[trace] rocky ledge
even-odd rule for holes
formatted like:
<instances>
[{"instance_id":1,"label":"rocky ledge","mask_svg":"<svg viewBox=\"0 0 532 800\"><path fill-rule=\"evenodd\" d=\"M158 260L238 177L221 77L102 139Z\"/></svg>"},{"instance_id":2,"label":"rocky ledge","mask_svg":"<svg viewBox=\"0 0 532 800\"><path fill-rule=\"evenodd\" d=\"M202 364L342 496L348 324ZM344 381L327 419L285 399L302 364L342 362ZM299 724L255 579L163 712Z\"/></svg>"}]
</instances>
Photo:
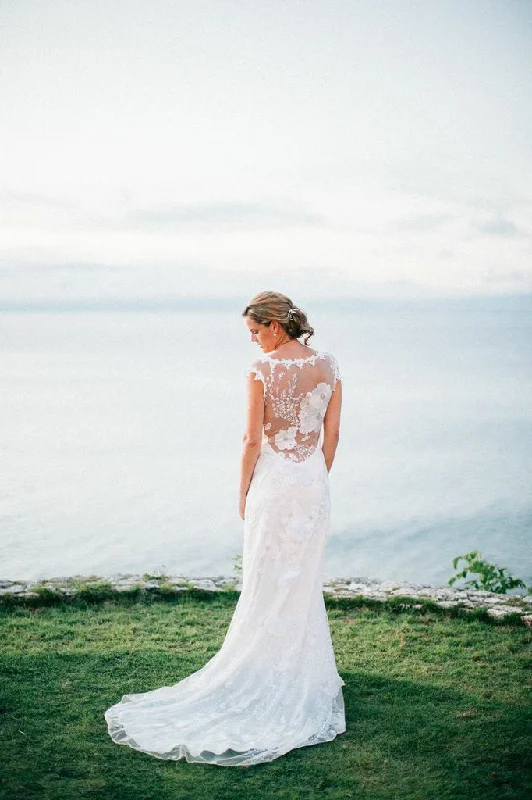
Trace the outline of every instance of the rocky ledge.
<instances>
[{"instance_id":1,"label":"rocky ledge","mask_svg":"<svg viewBox=\"0 0 532 800\"><path fill-rule=\"evenodd\" d=\"M384 580L355 577L328 579L323 586L324 593L333 597L365 598L377 601L385 601L400 597L409 599L408 606L421 609L422 605L414 600L430 601L443 608L486 609L489 616L501 620L510 615L518 615L525 626L532 627L532 596L502 595L487 591ZM87 589L109 589L119 592L130 591L135 589L172 591L176 593L197 589L209 592L233 590L240 591L241 585L239 577L213 577L197 578L156 574L133 575L120 573L108 578L89 576L58 577L33 581L0 580L0 597L37 598L44 593L52 592L65 596L70 596Z\"/></svg>"}]
</instances>

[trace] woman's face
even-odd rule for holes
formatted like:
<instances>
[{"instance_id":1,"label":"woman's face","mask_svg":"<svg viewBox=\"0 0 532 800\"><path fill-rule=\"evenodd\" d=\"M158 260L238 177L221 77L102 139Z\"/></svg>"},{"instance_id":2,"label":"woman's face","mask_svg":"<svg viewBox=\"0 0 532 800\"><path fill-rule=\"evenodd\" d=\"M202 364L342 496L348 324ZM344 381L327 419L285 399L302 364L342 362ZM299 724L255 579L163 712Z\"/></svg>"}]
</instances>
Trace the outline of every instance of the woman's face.
<instances>
[{"instance_id":1,"label":"woman's face","mask_svg":"<svg viewBox=\"0 0 532 800\"><path fill-rule=\"evenodd\" d=\"M251 341L257 343L264 352L272 352L276 347L278 337L274 334L278 333L278 323L274 321L268 325L257 322L249 316L245 318L246 325L251 335Z\"/></svg>"}]
</instances>

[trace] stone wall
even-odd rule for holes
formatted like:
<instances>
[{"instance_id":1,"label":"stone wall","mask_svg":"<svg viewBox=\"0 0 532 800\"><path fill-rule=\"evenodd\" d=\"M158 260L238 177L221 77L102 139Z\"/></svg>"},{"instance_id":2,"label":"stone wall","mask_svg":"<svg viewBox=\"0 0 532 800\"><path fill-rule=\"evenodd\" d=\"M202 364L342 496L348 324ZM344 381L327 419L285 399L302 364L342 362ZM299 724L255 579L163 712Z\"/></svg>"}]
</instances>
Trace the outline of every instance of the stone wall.
<instances>
[{"instance_id":1,"label":"stone wall","mask_svg":"<svg viewBox=\"0 0 532 800\"><path fill-rule=\"evenodd\" d=\"M385 601L395 597L407 597L413 600L429 600L443 608L486 609L489 616L500 619L512 614L518 614L523 624L532 627L532 596L504 595L486 591L420 584L358 577L329 579L323 586L324 593L334 597L368 598L377 601ZM231 589L240 590L240 578L223 576L198 578L182 576L119 574L107 578L88 576L59 577L33 581L20 581L0 580L0 597L37 598L42 590L47 589L65 596L72 596L81 590L89 588L108 587L118 592L139 588L147 591L164 587L170 591L185 592L192 588L213 592ZM410 607L417 607L413 601Z\"/></svg>"}]
</instances>

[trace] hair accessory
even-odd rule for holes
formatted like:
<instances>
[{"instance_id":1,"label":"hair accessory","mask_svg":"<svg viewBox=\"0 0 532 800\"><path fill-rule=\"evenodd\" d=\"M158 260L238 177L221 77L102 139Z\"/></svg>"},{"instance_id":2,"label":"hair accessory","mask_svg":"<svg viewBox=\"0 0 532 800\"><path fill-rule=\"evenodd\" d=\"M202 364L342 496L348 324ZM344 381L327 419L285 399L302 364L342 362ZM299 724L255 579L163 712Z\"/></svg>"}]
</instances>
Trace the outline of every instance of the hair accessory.
<instances>
[{"instance_id":1,"label":"hair accessory","mask_svg":"<svg viewBox=\"0 0 532 800\"><path fill-rule=\"evenodd\" d=\"M291 318L294 314L295 312L299 312L300 310L298 307L294 306L288 310L288 317Z\"/></svg>"}]
</instances>

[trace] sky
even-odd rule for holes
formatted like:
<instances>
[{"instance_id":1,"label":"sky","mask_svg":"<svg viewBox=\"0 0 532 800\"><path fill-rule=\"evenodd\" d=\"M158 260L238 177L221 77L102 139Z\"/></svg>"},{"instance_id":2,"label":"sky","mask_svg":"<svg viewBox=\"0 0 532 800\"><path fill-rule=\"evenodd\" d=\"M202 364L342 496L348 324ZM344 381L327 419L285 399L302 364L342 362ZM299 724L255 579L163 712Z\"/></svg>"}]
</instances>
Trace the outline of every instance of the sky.
<instances>
[{"instance_id":1,"label":"sky","mask_svg":"<svg viewBox=\"0 0 532 800\"><path fill-rule=\"evenodd\" d=\"M153 302L184 298L247 297L265 289L277 289L297 298L418 297L524 294L532 292L532 2L525 0L147 0L1 0L0 7L0 306L53 302Z\"/></svg>"}]
</instances>

